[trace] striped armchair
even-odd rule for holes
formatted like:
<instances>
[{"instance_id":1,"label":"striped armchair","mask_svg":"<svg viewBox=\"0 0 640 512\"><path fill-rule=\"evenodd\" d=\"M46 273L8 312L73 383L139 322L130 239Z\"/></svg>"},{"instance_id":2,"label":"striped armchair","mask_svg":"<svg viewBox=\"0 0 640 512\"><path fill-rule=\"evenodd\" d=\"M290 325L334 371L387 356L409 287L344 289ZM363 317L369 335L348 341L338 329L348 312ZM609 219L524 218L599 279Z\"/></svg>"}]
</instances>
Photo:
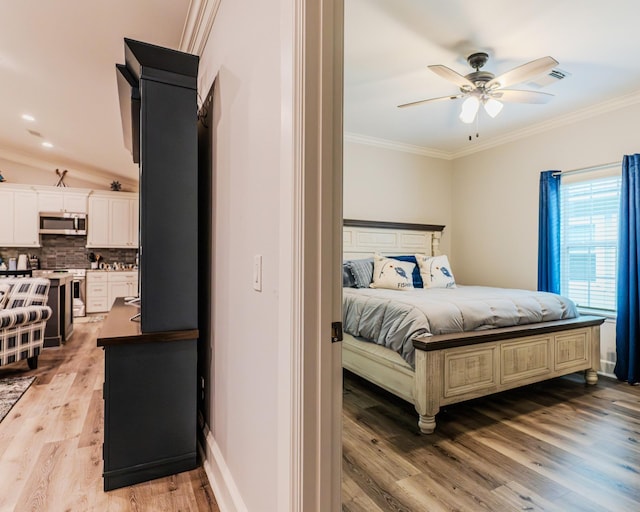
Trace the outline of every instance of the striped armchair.
<instances>
[{"instance_id":1,"label":"striped armchair","mask_svg":"<svg viewBox=\"0 0 640 512\"><path fill-rule=\"evenodd\" d=\"M37 368L37 359L43 348L46 322L51 317L52 311L47 305L48 294L50 282L47 278L21 277L17 278L6 278L0 279L0 366L26 359L30 369Z\"/></svg>"}]
</instances>

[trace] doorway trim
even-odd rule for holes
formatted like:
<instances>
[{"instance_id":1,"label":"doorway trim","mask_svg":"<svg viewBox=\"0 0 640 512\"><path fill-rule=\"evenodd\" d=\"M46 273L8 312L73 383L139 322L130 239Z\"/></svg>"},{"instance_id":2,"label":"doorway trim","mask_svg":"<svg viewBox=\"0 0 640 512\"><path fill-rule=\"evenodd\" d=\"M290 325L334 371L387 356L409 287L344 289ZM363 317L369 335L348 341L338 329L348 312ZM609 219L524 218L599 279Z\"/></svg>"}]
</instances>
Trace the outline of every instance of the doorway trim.
<instances>
[{"instance_id":1,"label":"doorway trim","mask_svg":"<svg viewBox=\"0 0 640 512\"><path fill-rule=\"evenodd\" d=\"M282 14L282 77L281 197L290 199L281 203L281 248L280 287L282 295L279 325L282 341L279 359L283 371L279 372L279 453L288 455L279 458L278 510L297 512L339 511L341 507L341 450L342 392L341 343L331 343L331 323L342 318L340 266L342 247L342 178L343 0L281 0Z\"/></svg>"}]
</instances>

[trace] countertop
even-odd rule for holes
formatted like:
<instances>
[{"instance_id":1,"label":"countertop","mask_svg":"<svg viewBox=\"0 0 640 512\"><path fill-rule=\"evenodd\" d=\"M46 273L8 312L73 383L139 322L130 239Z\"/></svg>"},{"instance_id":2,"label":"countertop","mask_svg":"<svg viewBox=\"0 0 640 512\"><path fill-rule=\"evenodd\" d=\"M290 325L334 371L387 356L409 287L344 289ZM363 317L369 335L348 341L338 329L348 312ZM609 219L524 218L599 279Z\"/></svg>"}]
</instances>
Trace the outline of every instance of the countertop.
<instances>
[{"instance_id":1,"label":"countertop","mask_svg":"<svg viewBox=\"0 0 640 512\"><path fill-rule=\"evenodd\" d=\"M62 284L66 284L73 280L73 274L66 272L62 272L50 270L33 270L32 273L33 277L43 277L47 278L52 281L56 280Z\"/></svg>"},{"instance_id":2,"label":"countertop","mask_svg":"<svg viewBox=\"0 0 640 512\"><path fill-rule=\"evenodd\" d=\"M142 333L140 321L130 320L140 312L140 306L127 304L124 297L116 298L110 311L105 320L97 340L97 346L102 347L139 343L160 342L192 341L198 338L200 330L194 329L175 331L166 331L147 333Z\"/></svg>"}]
</instances>

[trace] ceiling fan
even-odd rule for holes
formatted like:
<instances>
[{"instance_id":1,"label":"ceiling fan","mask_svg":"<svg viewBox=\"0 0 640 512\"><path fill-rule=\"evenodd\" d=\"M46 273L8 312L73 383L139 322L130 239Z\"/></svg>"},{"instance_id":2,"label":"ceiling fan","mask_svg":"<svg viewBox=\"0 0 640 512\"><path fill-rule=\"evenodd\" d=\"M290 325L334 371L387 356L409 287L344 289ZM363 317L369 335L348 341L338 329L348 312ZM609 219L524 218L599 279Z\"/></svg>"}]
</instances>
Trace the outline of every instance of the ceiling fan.
<instances>
[{"instance_id":1,"label":"ceiling fan","mask_svg":"<svg viewBox=\"0 0 640 512\"><path fill-rule=\"evenodd\" d=\"M553 58L548 56L537 59L512 69L496 77L493 73L481 70L490 56L482 51L468 55L467 61L474 71L464 76L444 65L432 65L428 66L430 70L458 86L460 90L459 94L427 99L398 105L399 108L414 106L430 102L465 98L461 108L460 119L465 123L472 123L475 118L481 104L491 117L497 116L503 108L502 102L512 102L542 104L549 101L554 95L537 91L509 89L507 87L529 80L557 66L558 62Z\"/></svg>"}]
</instances>

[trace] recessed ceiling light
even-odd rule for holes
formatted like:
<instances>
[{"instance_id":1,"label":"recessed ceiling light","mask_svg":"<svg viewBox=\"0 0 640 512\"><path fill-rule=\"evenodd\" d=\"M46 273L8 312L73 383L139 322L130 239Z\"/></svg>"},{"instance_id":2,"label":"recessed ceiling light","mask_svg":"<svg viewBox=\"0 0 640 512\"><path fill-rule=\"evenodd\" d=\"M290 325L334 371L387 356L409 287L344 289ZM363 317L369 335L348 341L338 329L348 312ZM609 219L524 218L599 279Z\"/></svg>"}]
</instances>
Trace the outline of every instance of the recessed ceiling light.
<instances>
[{"instance_id":1,"label":"recessed ceiling light","mask_svg":"<svg viewBox=\"0 0 640 512\"><path fill-rule=\"evenodd\" d=\"M26 114L24 114L20 117L25 120L31 122L35 121L35 119L32 115Z\"/></svg>"},{"instance_id":2,"label":"recessed ceiling light","mask_svg":"<svg viewBox=\"0 0 640 512\"><path fill-rule=\"evenodd\" d=\"M42 145L43 146L47 148L52 148L53 146L53 144L49 142L46 141L41 143Z\"/></svg>"}]
</instances>

